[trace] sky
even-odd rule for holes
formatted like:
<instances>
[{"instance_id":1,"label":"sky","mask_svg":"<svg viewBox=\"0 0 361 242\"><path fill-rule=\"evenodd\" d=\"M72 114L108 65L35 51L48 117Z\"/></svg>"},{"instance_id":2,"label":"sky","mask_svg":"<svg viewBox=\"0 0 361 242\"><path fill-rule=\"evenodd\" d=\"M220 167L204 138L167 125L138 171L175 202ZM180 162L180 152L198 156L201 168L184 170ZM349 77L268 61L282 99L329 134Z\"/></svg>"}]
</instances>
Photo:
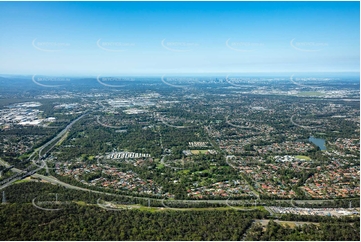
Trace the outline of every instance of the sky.
<instances>
[{"instance_id":1,"label":"sky","mask_svg":"<svg viewBox=\"0 0 361 242\"><path fill-rule=\"evenodd\" d=\"M5 74L42 75L151 75L197 73L213 73L310 72L360 72L360 2L354 2L0 2L0 73Z\"/></svg>"}]
</instances>

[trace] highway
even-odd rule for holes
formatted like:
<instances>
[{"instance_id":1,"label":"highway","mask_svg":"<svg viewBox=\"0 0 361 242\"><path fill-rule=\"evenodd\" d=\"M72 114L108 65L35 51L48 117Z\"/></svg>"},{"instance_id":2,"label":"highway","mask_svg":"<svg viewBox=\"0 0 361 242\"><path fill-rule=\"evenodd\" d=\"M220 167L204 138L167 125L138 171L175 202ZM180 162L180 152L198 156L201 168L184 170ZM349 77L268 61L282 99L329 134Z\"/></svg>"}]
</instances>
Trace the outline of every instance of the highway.
<instances>
[{"instance_id":1,"label":"highway","mask_svg":"<svg viewBox=\"0 0 361 242\"><path fill-rule=\"evenodd\" d=\"M38 162L42 157L41 152L48 146L58 139L60 140L72 126L73 125L87 114L88 113L84 113L83 115L74 120L69 124L60 132L52 139L45 144L40 147L38 151L38 156L39 154ZM47 173L49 173L49 169L45 161L43 161L43 163L42 167L45 167ZM56 143L44 154L44 155L48 152L54 147L55 147ZM29 157L33 156L36 151L34 151L34 153ZM35 161L32 162L36 165Z\"/></svg>"},{"instance_id":2,"label":"highway","mask_svg":"<svg viewBox=\"0 0 361 242\"><path fill-rule=\"evenodd\" d=\"M81 116L74 120L69 124L61 131L52 139L45 144L39 148L38 152L39 156L39 160L41 157L41 153L43 150L45 148L56 140L61 138L71 127L74 124L86 115L88 114L86 113L85 113L81 115ZM35 150L34 152L36 152Z\"/></svg>"},{"instance_id":3,"label":"highway","mask_svg":"<svg viewBox=\"0 0 361 242\"><path fill-rule=\"evenodd\" d=\"M13 168L10 170L18 174L19 175L15 175L10 178L7 179L5 183L0 186L0 190L10 185L16 181L25 178L26 176L33 175L37 175L36 172L44 168L46 168L47 173L48 172L48 168L46 163L43 159L42 161L42 165L38 166L33 160L33 163L37 166L39 167L34 170L30 171L26 171L15 168ZM88 113L85 113L81 115L81 116L74 120L70 123L52 139L45 144L40 147L39 149L34 151L29 158L31 157L38 152L39 156L38 161L41 159L41 154L42 150L52 143L63 136L72 126L74 124L86 115ZM10 167L10 164L9 164L4 161L0 159L0 163L4 166L6 167Z\"/></svg>"}]
</instances>

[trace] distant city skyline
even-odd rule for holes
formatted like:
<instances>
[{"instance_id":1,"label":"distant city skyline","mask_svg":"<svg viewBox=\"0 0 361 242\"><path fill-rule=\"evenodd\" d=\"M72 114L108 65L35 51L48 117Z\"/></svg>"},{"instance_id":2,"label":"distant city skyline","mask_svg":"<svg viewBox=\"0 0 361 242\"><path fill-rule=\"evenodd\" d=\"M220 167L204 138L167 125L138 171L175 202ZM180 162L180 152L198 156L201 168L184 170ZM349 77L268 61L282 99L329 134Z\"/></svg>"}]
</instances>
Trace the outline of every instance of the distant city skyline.
<instances>
[{"instance_id":1,"label":"distant city skyline","mask_svg":"<svg viewBox=\"0 0 361 242\"><path fill-rule=\"evenodd\" d=\"M360 72L360 2L353 2L0 2L0 29L2 38L0 38L0 73L19 75L74 75L79 76L114 75L130 75L209 74L219 75L229 73L311 73Z\"/></svg>"}]
</instances>

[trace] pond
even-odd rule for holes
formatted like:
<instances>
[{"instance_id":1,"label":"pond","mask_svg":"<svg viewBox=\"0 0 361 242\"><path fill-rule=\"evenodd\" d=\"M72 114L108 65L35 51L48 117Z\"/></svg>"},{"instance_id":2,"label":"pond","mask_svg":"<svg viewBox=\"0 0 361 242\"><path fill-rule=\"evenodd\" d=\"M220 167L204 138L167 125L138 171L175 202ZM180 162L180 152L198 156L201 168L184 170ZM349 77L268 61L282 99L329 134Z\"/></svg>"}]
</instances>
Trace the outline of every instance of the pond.
<instances>
[{"instance_id":1,"label":"pond","mask_svg":"<svg viewBox=\"0 0 361 242\"><path fill-rule=\"evenodd\" d=\"M316 138L312 136L310 136L309 139L309 141L316 145L322 150L326 150L325 141L325 140L320 138Z\"/></svg>"}]
</instances>

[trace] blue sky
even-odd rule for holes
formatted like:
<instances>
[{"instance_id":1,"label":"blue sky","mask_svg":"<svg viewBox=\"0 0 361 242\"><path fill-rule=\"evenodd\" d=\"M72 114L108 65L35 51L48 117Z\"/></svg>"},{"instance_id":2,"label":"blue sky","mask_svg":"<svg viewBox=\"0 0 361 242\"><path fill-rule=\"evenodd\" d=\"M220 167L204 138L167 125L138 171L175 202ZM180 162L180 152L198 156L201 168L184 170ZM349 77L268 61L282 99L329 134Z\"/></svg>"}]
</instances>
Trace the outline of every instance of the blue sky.
<instances>
[{"instance_id":1,"label":"blue sky","mask_svg":"<svg viewBox=\"0 0 361 242\"><path fill-rule=\"evenodd\" d=\"M291 72L332 72L359 71L360 61L360 10L359 2L0 2L0 73L6 74L69 75L131 75L197 73Z\"/></svg>"}]
</instances>

